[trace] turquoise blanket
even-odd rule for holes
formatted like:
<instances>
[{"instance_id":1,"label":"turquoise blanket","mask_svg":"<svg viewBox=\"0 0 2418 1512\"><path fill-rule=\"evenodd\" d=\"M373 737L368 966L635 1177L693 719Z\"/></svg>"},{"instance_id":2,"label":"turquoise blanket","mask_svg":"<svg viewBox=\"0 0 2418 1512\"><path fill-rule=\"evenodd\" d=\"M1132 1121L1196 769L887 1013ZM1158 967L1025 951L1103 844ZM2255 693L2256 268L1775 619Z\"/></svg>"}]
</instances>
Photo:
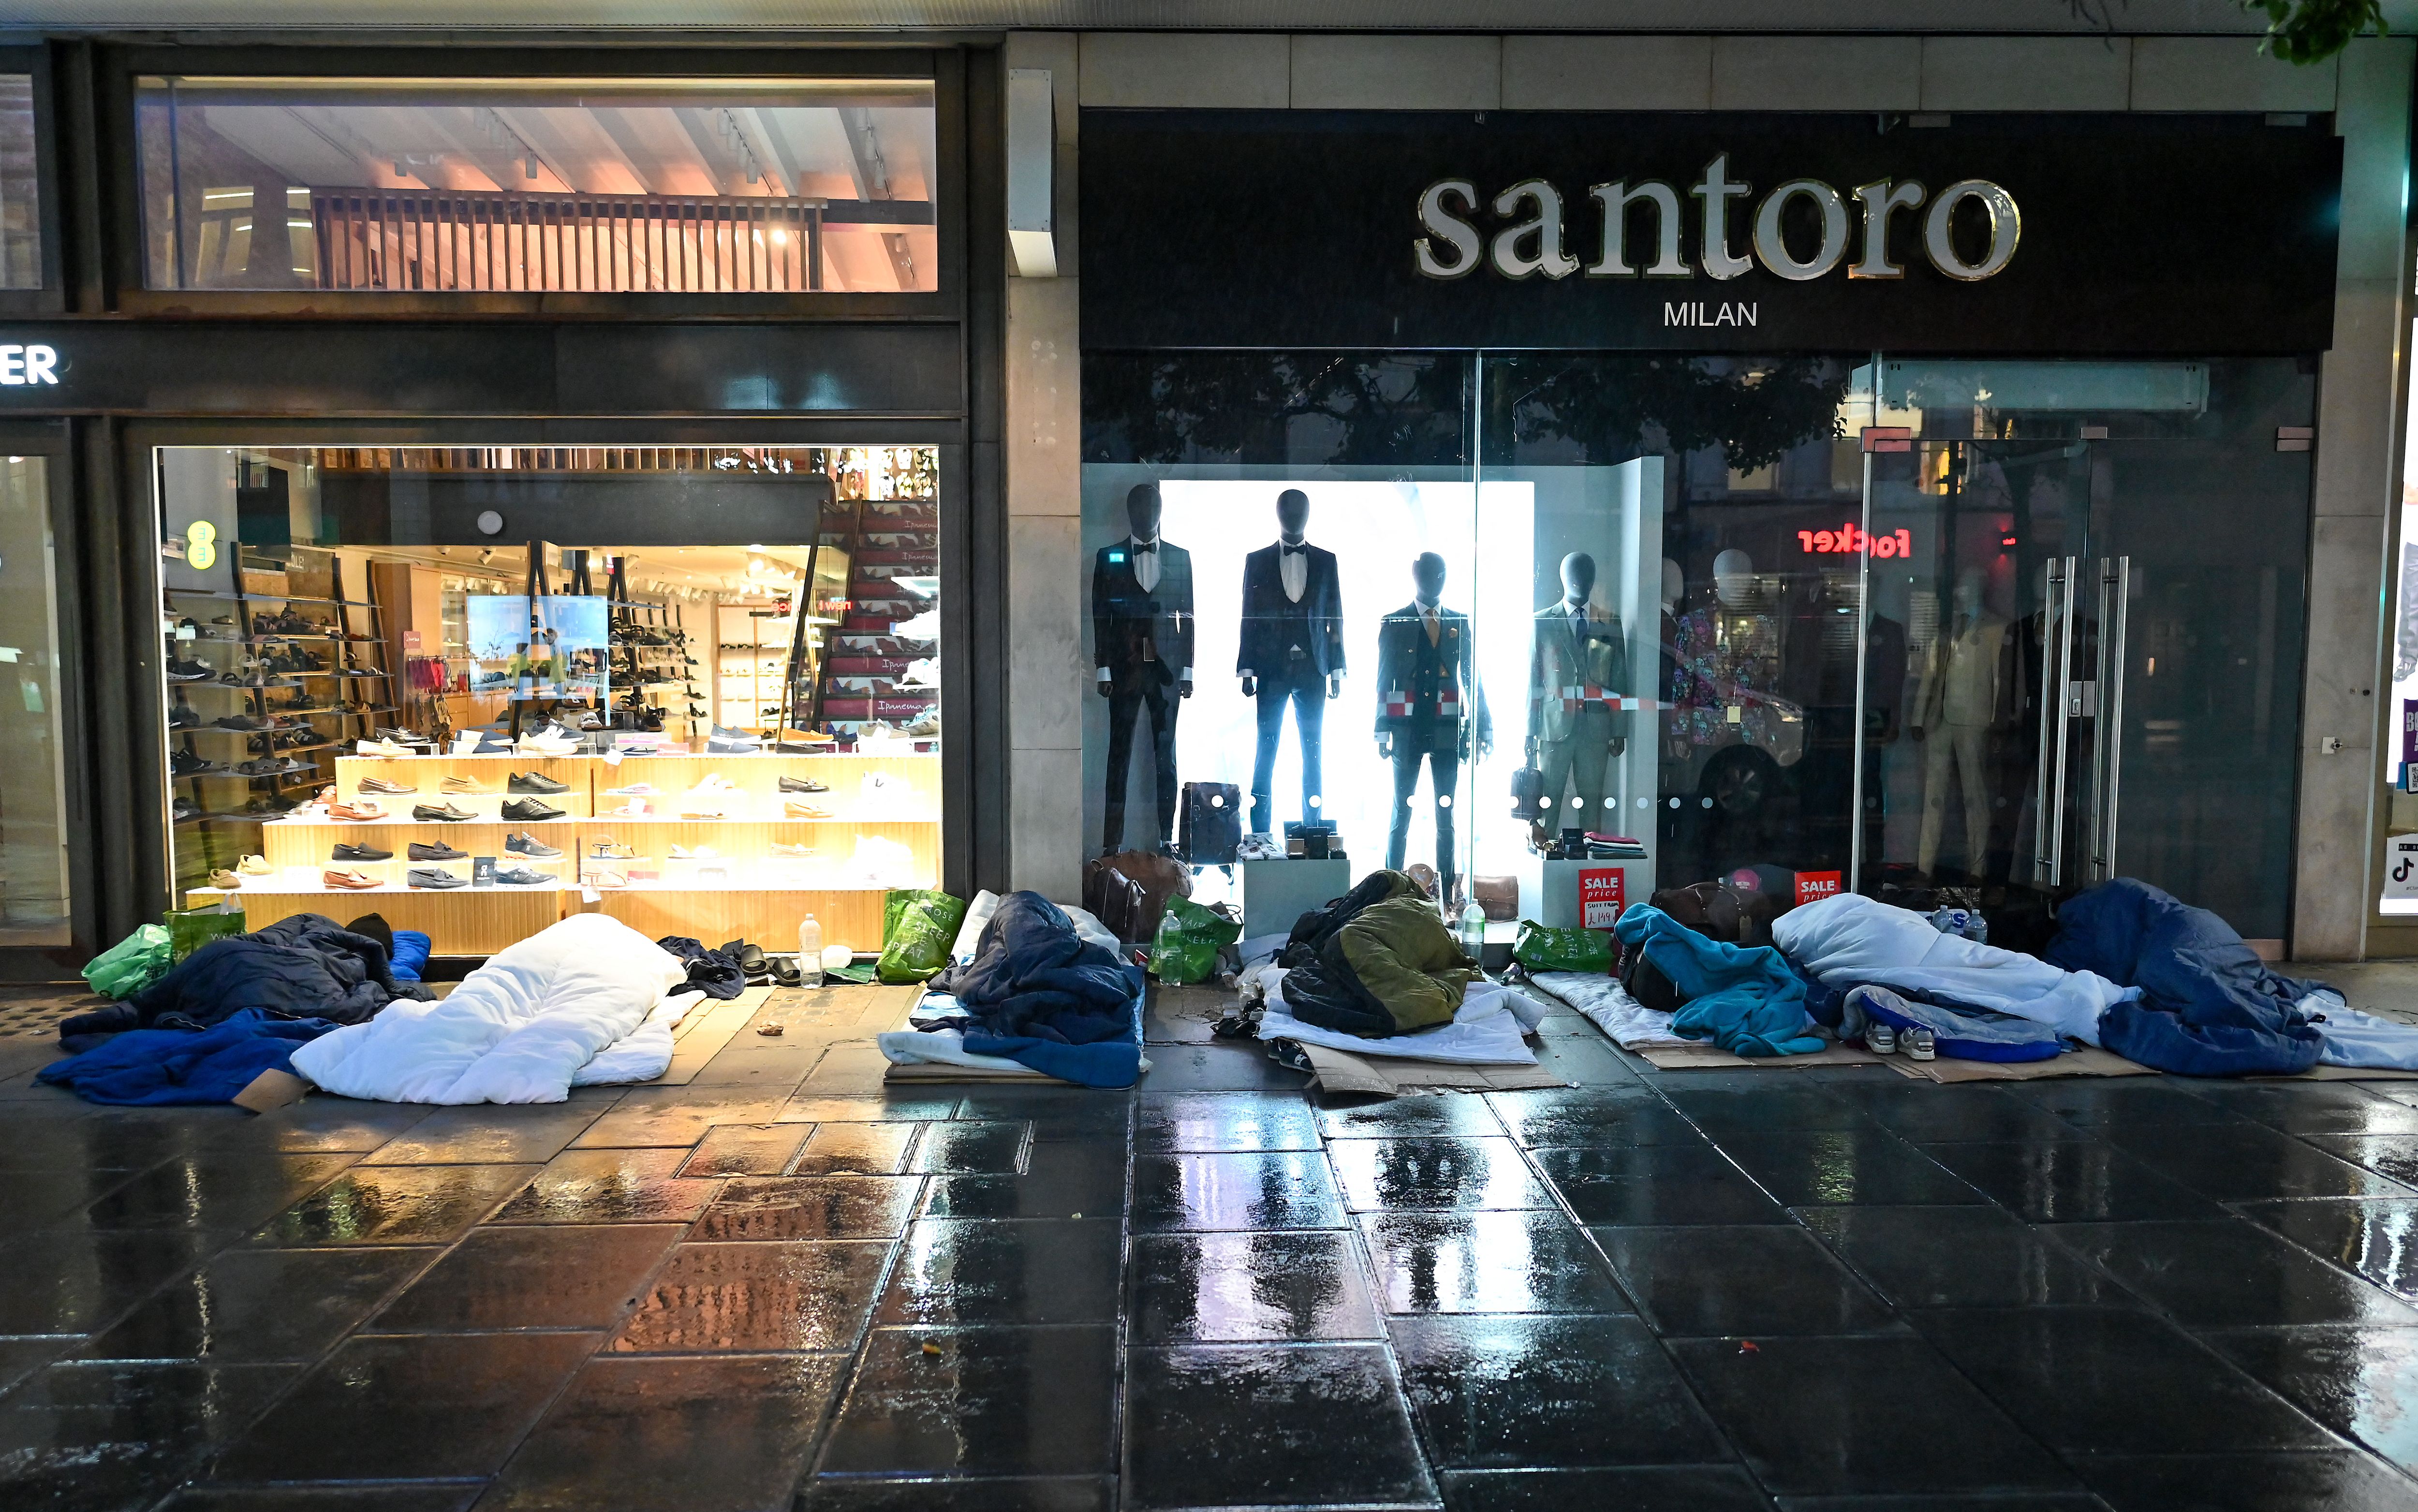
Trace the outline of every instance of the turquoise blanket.
<instances>
[{"instance_id":1,"label":"turquoise blanket","mask_svg":"<svg viewBox=\"0 0 2418 1512\"><path fill-rule=\"evenodd\" d=\"M1745 948L1706 939L1647 903L1630 906L1616 922L1615 933L1624 945L1642 948L1647 960L1668 978L1684 1002L1670 1025L1674 1032L1689 1039L1707 1040L1742 1058L1815 1053L1826 1046L1805 1007L1805 985L1777 950L1768 947Z\"/></svg>"}]
</instances>

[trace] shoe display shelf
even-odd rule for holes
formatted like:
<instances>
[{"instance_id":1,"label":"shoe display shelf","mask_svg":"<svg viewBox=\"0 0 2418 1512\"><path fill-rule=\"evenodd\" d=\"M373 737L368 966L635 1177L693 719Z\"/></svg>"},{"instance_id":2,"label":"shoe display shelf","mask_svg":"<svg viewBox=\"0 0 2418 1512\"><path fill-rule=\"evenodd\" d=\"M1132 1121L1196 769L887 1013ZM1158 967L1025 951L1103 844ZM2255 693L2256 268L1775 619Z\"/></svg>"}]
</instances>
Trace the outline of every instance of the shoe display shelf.
<instances>
[{"instance_id":1,"label":"shoe display shelf","mask_svg":"<svg viewBox=\"0 0 2418 1512\"><path fill-rule=\"evenodd\" d=\"M763 731L774 728L780 721L794 621L765 600L717 603L713 617L713 723L731 728Z\"/></svg>"},{"instance_id":2,"label":"shoe display shelf","mask_svg":"<svg viewBox=\"0 0 2418 1512\"><path fill-rule=\"evenodd\" d=\"M778 941L793 939L799 918L813 912L829 941L878 946L887 889L939 885L941 807L939 758L902 751L879 754L668 754L623 756L338 756L338 801L375 798L389 817L362 822L292 816L261 825L261 852L274 875L248 878L236 893L250 930L306 910L347 918L376 910L393 926L428 931L437 955L489 955L582 908L597 909L649 935ZM406 885L412 867L436 867L468 879L480 856L545 874L554 883L429 890ZM522 796L504 792L511 771L537 771L569 789L539 798L567 814L549 822L502 820L501 805ZM859 871L858 842L873 836L895 843L891 865L875 878ZM411 806L450 801L481 816L467 822L413 819ZM504 848L513 833L525 833L564 853L557 859L525 858ZM441 842L467 854L457 861L412 863L411 842ZM384 863L331 860L337 844L365 844L395 853ZM329 887L322 880L328 869L354 870L382 884L370 890ZM681 800L710 777L720 779L704 802L723 812L691 817ZM619 813L632 799L608 789L650 785L646 815ZM360 782L374 776L416 787L413 794L363 794ZM445 777L467 776L496 791L476 795L444 793ZM784 793L782 777L823 783L824 793ZM188 907L203 907L224 895L213 888L189 890ZM791 800L827 811L823 817L789 812ZM774 847L803 848L809 854L776 854Z\"/></svg>"}]
</instances>

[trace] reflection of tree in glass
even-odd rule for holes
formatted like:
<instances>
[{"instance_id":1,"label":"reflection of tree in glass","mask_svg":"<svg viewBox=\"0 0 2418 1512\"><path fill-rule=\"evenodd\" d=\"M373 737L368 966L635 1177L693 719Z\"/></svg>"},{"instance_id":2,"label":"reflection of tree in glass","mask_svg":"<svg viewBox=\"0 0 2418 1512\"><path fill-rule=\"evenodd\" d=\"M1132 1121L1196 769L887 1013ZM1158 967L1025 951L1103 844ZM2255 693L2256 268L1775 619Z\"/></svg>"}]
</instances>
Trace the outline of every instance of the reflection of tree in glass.
<instances>
[{"instance_id":1,"label":"reflection of tree in glass","mask_svg":"<svg viewBox=\"0 0 2418 1512\"><path fill-rule=\"evenodd\" d=\"M1849 384L1850 366L1831 359L1615 358L1525 355L1488 359L1488 434L1491 440L1507 437L1525 444L1562 438L1584 448L1585 462L1602 466L1658 451L1683 453L1719 447L1732 469L1746 471L1771 465L1796 447L1842 435L1839 409ZM1492 444L1488 461L1507 460Z\"/></svg>"},{"instance_id":2,"label":"reflection of tree in glass","mask_svg":"<svg viewBox=\"0 0 2418 1512\"><path fill-rule=\"evenodd\" d=\"M1467 359L1456 353L1106 352L1086 355L1083 385L1085 461L1168 464L1215 462L1320 465L1464 465Z\"/></svg>"}]
</instances>

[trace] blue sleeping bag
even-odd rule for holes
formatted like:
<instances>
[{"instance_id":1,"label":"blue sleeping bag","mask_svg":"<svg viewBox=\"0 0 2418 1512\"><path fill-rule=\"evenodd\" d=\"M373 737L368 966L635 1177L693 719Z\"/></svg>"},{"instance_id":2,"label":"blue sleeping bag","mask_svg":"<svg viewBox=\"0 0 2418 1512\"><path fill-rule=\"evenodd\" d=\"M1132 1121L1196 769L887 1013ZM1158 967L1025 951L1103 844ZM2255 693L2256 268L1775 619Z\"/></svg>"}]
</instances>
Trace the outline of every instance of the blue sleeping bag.
<instances>
[{"instance_id":1,"label":"blue sleeping bag","mask_svg":"<svg viewBox=\"0 0 2418 1512\"><path fill-rule=\"evenodd\" d=\"M1746 948L1712 939L1686 926L1652 905L1632 904L1615 923L1615 933L1624 945L1638 948L1670 982L1683 1003L1672 1019L1671 1031L1686 1038L1712 1040L1719 1047L1746 1058L1814 1053L1826 1046L1805 1007L1806 985L1777 950L1768 947Z\"/></svg>"},{"instance_id":2,"label":"blue sleeping bag","mask_svg":"<svg viewBox=\"0 0 2418 1512\"><path fill-rule=\"evenodd\" d=\"M2136 879L2120 878L2089 890L2059 906L2057 934L2043 955L2051 963L2072 970L2088 970L2142 991L2137 999L2108 1007L2100 1025L2104 1047L2161 1071L2197 1076L2293 1075L2310 1069L2322 1050L2322 1034L2298 1004L2321 985L2274 973L2224 920Z\"/></svg>"},{"instance_id":3,"label":"blue sleeping bag","mask_svg":"<svg viewBox=\"0 0 2418 1512\"><path fill-rule=\"evenodd\" d=\"M294 1049L339 1026L326 1019L282 1017L256 1007L237 1011L207 1030L134 1030L112 1035L96 1047L43 1067L37 1075L43 1082L65 1086L94 1102L124 1106L224 1105L266 1069L290 1070Z\"/></svg>"},{"instance_id":4,"label":"blue sleeping bag","mask_svg":"<svg viewBox=\"0 0 2418 1512\"><path fill-rule=\"evenodd\" d=\"M1039 893L1026 891L1006 895L985 926L972 959L934 979L932 989L952 993L970 1016L963 1044L968 1052L1009 1058L1055 1077L1094 1087L1130 1087L1140 1077L1141 977L1104 946L1084 941L1064 911Z\"/></svg>"},{"instance_id":5,"label":"blue sleeping bag","mask_svg":"<svg viewBox=\"0 0 2418 1512\"><path fill-rule=\"evenodd\" d=\"M1841 1027L1843 1038L1862 1037L1864 1024L1875 1020L1901 1031L1920 1027L1933 1031L1936 1054L1947 1058L2006 1063L2047 1060L2062 1053L2063 1046L2054 1031L2031 1020L1982 1008L1933 1002L1908 998L1877 985L1861 985L1850 989L1844 998Z\"/></svg>"}]
</instances>

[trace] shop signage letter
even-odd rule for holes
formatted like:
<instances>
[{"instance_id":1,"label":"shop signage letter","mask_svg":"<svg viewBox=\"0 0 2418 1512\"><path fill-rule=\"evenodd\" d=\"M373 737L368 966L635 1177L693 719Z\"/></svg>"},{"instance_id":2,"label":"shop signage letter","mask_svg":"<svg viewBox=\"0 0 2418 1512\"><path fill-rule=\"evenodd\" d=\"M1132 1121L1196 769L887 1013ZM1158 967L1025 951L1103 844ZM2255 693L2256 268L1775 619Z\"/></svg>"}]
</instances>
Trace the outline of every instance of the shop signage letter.
<instances>
[{"instance_id":1,"label":"shop signage letter","mask_svg":"<svg viewBox=\"0 0 2418 1512\"><path fill-rule=\"evenodd\" d=\"M1746 227L1746 249L1732 244L1731 202L1751 199L1753 186L1732 176L1726 152L1714 157L1686 193L1700 202L1697 256L1692 267L1682 252L1682 209L1678 191L1660 180L1598 182L1585 191L1597 208L1595 260L1583 265L1586 278L1737 279L1758 267L1788 282L1813 282L1844 267L1849 279L1902 279L1905 267L1890 257L1890 237L1894 214L1920 211L1923 257L1943 276L1960 283L1979 283L2001 273L2015 255L2021 233L2020 208L2006 188L1984 179L1962 179L1933 198L1920 181L1884 179L1856 187L1848 196L1820 178L1790 178L1760 198ZM1460 279L1486 265L1505 279L1559 281L1582 269L1581 259L1567 248L1564 194L1545 178L1531 176L1486 199L1469 179L1442 179L1423 191L1416 210L1422 234L1412 242L1418 274L1436 280ZM1957 209L1969 199L1979 206L1988 236L1977 260L1967 261L1952 232ZM1794 201L1810 207L1814 238L1808 248L1801 220L1792 248L1786 222ZM1482 204L1502 222L1489 235L1477 222ZM1637 263L1650 247L1653 259L1641 268ZM1631 229L1651 232L1632 242Z\"/></svg>"},{"instance_id":2,"label":"shop signage letter","mask_svg":"<svg viewBox=\"0 0 2418 1512\"><path fill-rule=\"evenodd\" d=\"M46 344L0 344L0 387L55 385L59 382L57 375L58 354L54 348Z\"/></svg>"}]
</instances>

